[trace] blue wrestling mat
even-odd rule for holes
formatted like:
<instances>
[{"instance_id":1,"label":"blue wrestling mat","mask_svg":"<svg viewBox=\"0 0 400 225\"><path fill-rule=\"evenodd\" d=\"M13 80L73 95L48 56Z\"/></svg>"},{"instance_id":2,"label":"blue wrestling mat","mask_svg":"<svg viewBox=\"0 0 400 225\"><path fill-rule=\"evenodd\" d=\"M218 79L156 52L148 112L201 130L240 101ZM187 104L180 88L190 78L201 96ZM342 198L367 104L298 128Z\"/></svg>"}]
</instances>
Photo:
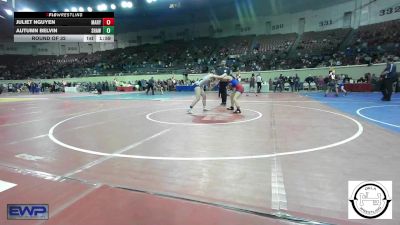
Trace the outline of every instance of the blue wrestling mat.
<instances>
[{"instance_id":1,"label":"blue wrestling mat","mask_svg":"<svg viewBox=\"0 0 400 225\"><path fill-rule=\"evenodd\" d=\"M382 94L377 92L373 93L351 93L344 97L342 93L338 96L340 97L336 97L331 93L328 97L324 97L324 93L320 92L310 92L306 93L302 93L303 96L306 96L341 111L351 115L356 116L370 122L385 128L396 132L400 132L400 93L393 93L392 97L392 101L381 101Z\"/></svg>"}]
</instances>

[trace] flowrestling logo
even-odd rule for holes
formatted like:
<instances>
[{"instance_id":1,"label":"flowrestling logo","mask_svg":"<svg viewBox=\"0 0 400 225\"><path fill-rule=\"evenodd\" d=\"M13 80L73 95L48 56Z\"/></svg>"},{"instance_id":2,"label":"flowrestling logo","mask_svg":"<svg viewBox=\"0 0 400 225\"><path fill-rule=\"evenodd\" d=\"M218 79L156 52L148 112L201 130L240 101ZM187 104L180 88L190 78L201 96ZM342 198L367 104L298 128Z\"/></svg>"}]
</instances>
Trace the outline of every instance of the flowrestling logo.
<instances>
[{"instance_id":1,"label":"flowrestling logo","mask_svg":"<svg viewBox=\"0 0 400 225\"><path fill-rule=\"evenodd\" d=\"M349 196L348 209L348 219L392 219L392 181L348 181L348 192Z\"/></svg>"}]
</instances>

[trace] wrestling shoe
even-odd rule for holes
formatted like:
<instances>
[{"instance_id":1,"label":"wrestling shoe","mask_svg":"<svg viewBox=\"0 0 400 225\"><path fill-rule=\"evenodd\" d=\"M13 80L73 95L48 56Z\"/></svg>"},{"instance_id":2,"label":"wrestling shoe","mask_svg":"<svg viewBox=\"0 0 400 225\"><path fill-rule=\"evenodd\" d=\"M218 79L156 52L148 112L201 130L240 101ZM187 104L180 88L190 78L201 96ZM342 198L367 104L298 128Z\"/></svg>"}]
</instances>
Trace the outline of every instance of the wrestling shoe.
<instances>
[{"instance_id":1,"label":"wrestling shoe","mask_svg":"<svg viewBox=\"0 0 400 225\"><path fill-rule=\"evenodd\" d=\"M240 108L239 110L238 108L237 110L232 113L238 114L242 113L241 112Z\"/></svg>"}]
</instances>

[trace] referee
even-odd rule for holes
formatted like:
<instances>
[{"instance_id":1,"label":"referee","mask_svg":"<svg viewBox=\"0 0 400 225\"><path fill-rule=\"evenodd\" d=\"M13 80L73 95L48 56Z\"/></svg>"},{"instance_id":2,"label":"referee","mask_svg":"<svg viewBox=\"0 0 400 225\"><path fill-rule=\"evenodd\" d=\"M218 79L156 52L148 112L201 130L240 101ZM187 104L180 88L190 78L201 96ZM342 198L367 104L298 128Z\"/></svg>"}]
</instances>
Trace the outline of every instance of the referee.
<instances>
[{"instance_id":1,"label":"referee","mask_svg":"<svg viewBox=\"0 0 400 225\"><path fill-rule=\"evenodd\" d=\"M230 82L221 80L219 83L219 93L221 96L221 105L224 106L226 105L227 99L227 87L229 83ZM230 69L227 67L226 67L224 63L223 63L221 67L217 69L216 73L218 74L216 75L221 75L225 74L229 75L230 73Z\"/></svg>"},{"instance_id":2,"label":"referee","mask_svg":"<svg viewBox=\"0 0 400 225\"><path fill-rule=\"evenodd\" d=\"M262 78L259 72L258 75L256 77L257 89L257 93L260 93L261 92L262 84Z\"/></svg>"},{"instance_id":3,"label":"referee","mask_svg":"<svg viewBox=\"0 0 400 225\"><path fill-rule=\"evenodd\" d=\"M393 84L397 79L396 69L396 65L394 64L393 59L389 58L385 69L382 73L382 79L383 77L382 84L382 92L383 96L381 100L384 101L391 101L391 97L393 90Z\"/></svg>"},{"instance_id":4,"label":"referee","mask_svg":"<svg viewBox=\"0 0 400 225\"><path fill-rule=\"evenodd\" d=\"M148 93L150 90L151 88L152 92L152 95L154 95L154 86L155 80L154 82L154 77L151 77L149 81L148 80L146 95L148 95Z\"/></svg>"}]
</instances>

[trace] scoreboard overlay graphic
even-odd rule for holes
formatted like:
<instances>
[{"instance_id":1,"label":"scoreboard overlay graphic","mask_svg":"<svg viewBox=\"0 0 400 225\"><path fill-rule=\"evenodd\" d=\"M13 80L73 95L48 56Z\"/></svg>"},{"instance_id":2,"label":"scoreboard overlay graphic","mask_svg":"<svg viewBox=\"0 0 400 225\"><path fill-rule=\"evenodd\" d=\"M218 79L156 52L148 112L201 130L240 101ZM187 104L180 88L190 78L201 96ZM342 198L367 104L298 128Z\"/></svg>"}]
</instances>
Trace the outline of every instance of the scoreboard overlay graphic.
<instances>
[{"instance_id":1,"label":"scoreboard overlay graphic","mask_svg":"<svg viewBox=\"0 0 400 225\"><path fill-rule=\"evenodd\" d=\"M114 12L43 12L14 12L14 42L114 42Z\"/></svg>"}]
</instances>

